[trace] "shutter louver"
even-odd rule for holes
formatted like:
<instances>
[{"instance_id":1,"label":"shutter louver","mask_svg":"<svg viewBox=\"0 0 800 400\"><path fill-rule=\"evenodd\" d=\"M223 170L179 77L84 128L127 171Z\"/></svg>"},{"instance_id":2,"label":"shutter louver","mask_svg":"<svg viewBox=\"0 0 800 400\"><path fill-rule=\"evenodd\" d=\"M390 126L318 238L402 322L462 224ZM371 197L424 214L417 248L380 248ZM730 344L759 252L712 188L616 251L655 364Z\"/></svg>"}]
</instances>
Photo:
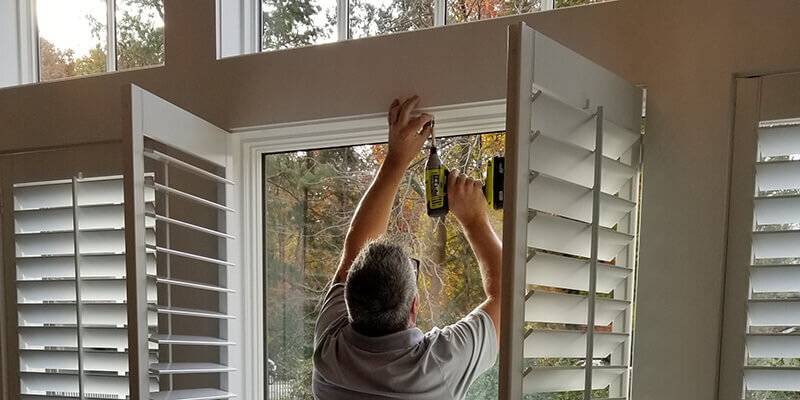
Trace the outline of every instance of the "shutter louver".
<instances>
[{"instance_id":1,"label":"shutter louver","mask_svg":"<svg viewBox=\"0 0 800 400\"><path fill-rule=\"evenodd\" d=\"M123 399L129 396L128 332L127 325L123 189L121 176L120 176L14 184L14 238L17 252L16 279L18 312L21 398L46 397L60 399L75 398ZM145 222L149 241L155 241L155 220ZM147 286L148 302L157 303L154 281ZM148 271L155 273L155 255L150 254L147 261ZM154 208L154 191L146 194L147 207ZM157 326L156 313L150 313L149 326ZM152 360L156 361L157 353L151 353Z\"/></svg>"},{"instance_id":2,"label":"shutter louver","mask_svg":"<svg viewBox=\"0 0 800 400\"><path fill-rule=\"evenodd\" d=\"M506 181L506 187L513 187L512 210L506 209L506 215L521 215L527 207L527 221L516 218L503 224L525 224L525 228L509 228L503 234L516 233L516 247L507 269L524 269L524 284L512 284L514 288L523 287L526 293L521 309L525 331L521 348L523 371L516 370L516 361L509 362L511 373L521 373L521 394L525 395L580 391L583 399L627 398L630 361L633 287L636 258L635 248L637 228L636 216L639 184L642 91L570 50L521 24L518 43L511 43L510 57L519 55L518 66L519 81L508 86L521 92L509 95L509 116L523 120L510 122L508 135L518 136L506 142L507 169L517 168L515 182ZM518 397L512 387L509 397ZM526 250L527 257L516 256Z\"/></svg>"},{"instance_id":3,"label":"shutter louver","mask_svg":"<svg viewBox=\"0 0 800 400\"><path fill-rule=\"evenodd\" d=\"M744 371L745 399L754 396L788 396L780 392L792 392L795 397L800 390L800 285L800 120L779 120L759 123L758 133L753 212L751 262L749 277L750 288L747 312L746 357Z\"/></svg>"},{"instance_id":4,"label":"shutter louver","mask_svg":"<svg viewBox=\"0 0 800 400\"><path fill-rule=\"evenodd\" d=\"M227 242L236 238L225 231L225 220L234 210L225 204L225 188L234 183L224 177L224 168L220 168L220 174L199 166L207 164L206 160L199 160L185 161L176 150L147 137L143 154L145 165L156 171L154 182L146 182L145 187L154 191L163 207L145 210L147 216L158 224L161 234L154 243L147 244L146 249L157 253L159 262L156 279L160 293L165 293L154 308L159 315L158 332L149 336L149 342L161 347L161 362L150 363L150 373L155 377L160 377L161 387L149 395L153 400L201 400L226 399L236 396L225 387L226 375L236 369L228 363L228 347L235 345L228 337L228 320L236 317L226 312L228 296L235 291L227 287L226 270L236 266L225 258ZM215 303L220 304L217 309L185 307L186 301L190 302L205 298L204 304ZM195 335L194 330L180 325L185 322L201 330L210 326L218 334L214 336ZM180 240L179 235L192 238L199 243L214 243L211 250ZM187 219L178 209L185 208L191 210L193 220L206 218L203 223ZM213 380L205 378L208 373L219 376L220 388L213 387ZM209 272L217 279L201 281L187 279L196 276L208 276ZM192 348L192 353L187 360L187 352L176 351L175 346ZM198 188L219 198L212 200L196 192ZM179 381L177 376L190 376L185 380Z\"/></svg>"}]
</instances>

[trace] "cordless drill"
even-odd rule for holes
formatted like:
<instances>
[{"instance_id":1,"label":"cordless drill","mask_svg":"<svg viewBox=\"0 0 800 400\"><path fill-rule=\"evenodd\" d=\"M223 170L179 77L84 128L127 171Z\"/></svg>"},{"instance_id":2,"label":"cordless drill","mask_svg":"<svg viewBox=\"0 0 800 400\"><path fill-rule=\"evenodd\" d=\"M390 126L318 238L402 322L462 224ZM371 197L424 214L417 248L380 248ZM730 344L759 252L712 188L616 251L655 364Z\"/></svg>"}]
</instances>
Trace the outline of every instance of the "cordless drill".
<instances>
[{"instance_id":1,"label":"cordless drill","mask_svg":"<svg viewBox=\"0 0 800 400\"><path fill-rule=\"evenodd\" d=\"M447 187L448 170L442 163L438 155L435 139L434 121L428 123L431 130L431 144L429 156L425 166L425 190L427 214L432 217L441 217L446 215L449 210L448 204ZM494 156L487 165L483 192L490 207L497 210L503 208L504 194L504 156Z\"/></svg>"},{"instance_id":2,"label":"cordless drill","mask_svg":"<svg viewBox=\"0 0 800 400\"><path fill-rule=\"evenodd\" d=\"M448 200L446 190L448 171L442 164L437 152L434 129L435 122L432 119L428 124L431 130L431 144L429 156L425 166L425 189L427 209L427 214L432 217L440 217L445 216L448 212Z\"/></svg>"}]
</instances>

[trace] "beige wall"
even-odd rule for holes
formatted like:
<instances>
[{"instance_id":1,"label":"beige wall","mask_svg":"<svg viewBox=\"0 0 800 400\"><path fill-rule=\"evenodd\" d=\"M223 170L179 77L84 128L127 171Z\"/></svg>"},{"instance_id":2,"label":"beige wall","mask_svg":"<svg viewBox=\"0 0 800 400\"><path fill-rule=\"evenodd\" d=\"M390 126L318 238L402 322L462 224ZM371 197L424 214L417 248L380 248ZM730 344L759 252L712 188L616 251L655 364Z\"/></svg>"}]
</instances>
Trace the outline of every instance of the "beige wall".
<instances>
[{"instance_id":1,"label":"beige wall","mask_svg":"<svg viewBox=\"0 0 800 400\"><path fill-rule=\"evenodd\" d=\"M453 104L505 97L505 26L522 19L535 28L632 81L648 86L648 128L644 144L644 189L640 265L638 281L633 392L635 399L715 399L719 348L734 87L733 75L800 70L800 3L795 0L750 1L746 0L625 0L597 5L315 47L213 61L213 13L192 0L171 0L167 12L168 66L77 80L0 90L0 151L120 138L122 86L131 81L225 128L383 111L391 97L414 92L421 94L427 105Z\"/></svg>"}]
</instances>

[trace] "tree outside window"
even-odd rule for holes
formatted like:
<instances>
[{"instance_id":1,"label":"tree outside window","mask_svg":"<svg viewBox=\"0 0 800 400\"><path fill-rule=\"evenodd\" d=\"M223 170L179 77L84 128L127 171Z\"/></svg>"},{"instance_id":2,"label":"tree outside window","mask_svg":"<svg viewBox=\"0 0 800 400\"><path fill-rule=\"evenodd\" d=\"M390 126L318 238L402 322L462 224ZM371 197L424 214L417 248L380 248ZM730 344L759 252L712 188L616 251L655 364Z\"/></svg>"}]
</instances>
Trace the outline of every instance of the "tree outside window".
<instances>
[{"instance_id":1,"label":"tree outside window","mask_svg":"<svg viewBox=\"0 0 800 400\"><path fill-rule=\"evenodd\" d=\"M109 24L106 0L78 0L74 1L48 0L38 0L37 5L38 28L39 34L39 73L41 81L101 73L116 69L122 70L131 68L163 64L164 60L164 15L163 0L117 0L115 22L116 28L115 35L116 65L108 66L108 38L107 31Z\"/></svg>"},{"instance_id":2,"label":"tree outside window","mask_svg":"<svg viewBox=\"0 0 800 400\"><path fill-rule=\"evenodd\" d=\"M164 64L164 7L163 0L117 0L116 23L117 32L116 36L117 68L119 70Z\"/></svg>"}]
</instances>

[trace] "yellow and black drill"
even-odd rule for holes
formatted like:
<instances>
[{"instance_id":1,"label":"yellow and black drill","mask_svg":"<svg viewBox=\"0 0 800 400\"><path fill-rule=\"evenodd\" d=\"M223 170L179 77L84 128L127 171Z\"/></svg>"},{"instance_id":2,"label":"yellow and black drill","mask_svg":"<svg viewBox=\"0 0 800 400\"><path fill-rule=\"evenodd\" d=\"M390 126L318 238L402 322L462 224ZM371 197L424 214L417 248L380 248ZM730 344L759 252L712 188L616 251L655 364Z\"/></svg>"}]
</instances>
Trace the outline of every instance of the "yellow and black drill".
<instances>
[{"instance_id":1,"label":"yellow and black drill","mask_svg":"<svg viewBox=\"0 0 800 400\"><path fill-rule=\"evenodd\" d=\"M429 156L425 166L425 190L427 214L432 217L443 217L449 212L447 190L447 184L448 170L442 163L439 157L436 145L433 121L429 122L431 133L431 144ZM487 163L483 192L490 207L497 210L503 208L504 192L504 156L495 156Z\"/></svg>"}]
</instances>

